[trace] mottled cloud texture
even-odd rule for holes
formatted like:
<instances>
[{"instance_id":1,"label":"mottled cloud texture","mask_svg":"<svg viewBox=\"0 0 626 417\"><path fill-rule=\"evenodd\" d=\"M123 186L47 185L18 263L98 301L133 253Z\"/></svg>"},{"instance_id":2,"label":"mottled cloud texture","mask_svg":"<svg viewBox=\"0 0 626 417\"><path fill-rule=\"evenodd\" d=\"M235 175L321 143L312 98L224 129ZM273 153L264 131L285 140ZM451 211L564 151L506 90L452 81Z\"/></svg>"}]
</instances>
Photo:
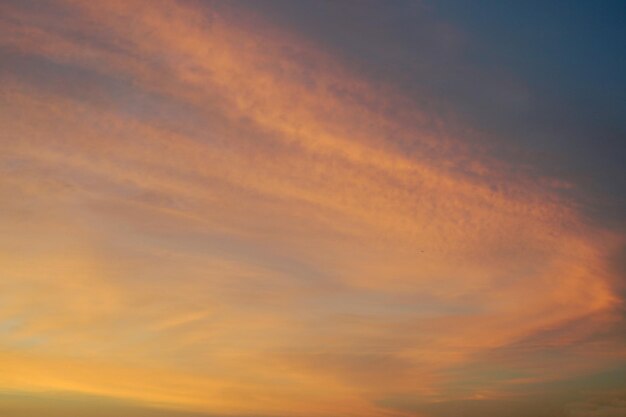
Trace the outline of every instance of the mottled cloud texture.
<instances>
[{"instance_id":1,"label":"mottled cloud texture","mask_svg":"<svg viewBox=\"0 0 626 417\"><path fill-rule=\"evenodd\" d=\"M626 363L619 278L611 263L625 237L586 219L564 191L577 185L524 170L493 153L459 117L419 105L396 87L358 73L340 57L294 29L270 23L262 15L235 4L188 1L62 1L1 1L0 6L0 387L0 407L12 416L37 416L45 403L46 414L156 416L192 413L215 416L423 416L466 415L477 403L494 416L515 404L524 408L564 391L573 380L582 396L553 405L563 416L618 416L624 409L623 398L598 403L584 377L617 369Z\"/></svg>"}]
</instances>

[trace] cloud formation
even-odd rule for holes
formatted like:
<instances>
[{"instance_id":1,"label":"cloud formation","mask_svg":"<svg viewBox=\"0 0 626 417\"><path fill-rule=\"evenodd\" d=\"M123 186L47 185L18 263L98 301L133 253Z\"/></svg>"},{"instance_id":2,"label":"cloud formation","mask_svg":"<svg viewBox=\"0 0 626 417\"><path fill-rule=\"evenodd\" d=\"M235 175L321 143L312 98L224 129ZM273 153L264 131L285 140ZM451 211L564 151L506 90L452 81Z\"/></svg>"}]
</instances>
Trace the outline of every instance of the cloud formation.
<instances>
[{"instance_id":1,"label":"cloud formation","mask_svg":"<svg viewBox=\"0 0 626 417\"><path fill-rule=\"evenodd\" d=\"M399 404L408 397L423 402L505 399L517 388L609 368L625 359L622 341L596 336L620 323L620 300L609 258L623 244L623 236L591 225L570 202L555 192L553 179L527 175L465 140L459 120L418 107L398 90L353 74L338 58L292 30L273 26L245 8L189 1L118 1L96 2L64 0L36 5L11 1L0 4L0 51L6 59L1 71L0 196L0 348L0 388L19 391L66 391L142 402L157 407L228 415L375 416L408 415Z\"/></svg>"}]
</instances>

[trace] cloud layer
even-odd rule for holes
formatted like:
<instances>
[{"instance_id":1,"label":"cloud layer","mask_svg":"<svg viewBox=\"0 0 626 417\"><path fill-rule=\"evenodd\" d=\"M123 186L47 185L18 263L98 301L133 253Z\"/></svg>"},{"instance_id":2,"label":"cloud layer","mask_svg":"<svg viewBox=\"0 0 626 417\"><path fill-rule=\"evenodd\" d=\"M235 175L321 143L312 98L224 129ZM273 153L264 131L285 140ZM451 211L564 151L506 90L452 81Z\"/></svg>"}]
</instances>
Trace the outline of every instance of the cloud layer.
<instances>
[{"instance_id":1,"label":"cloud layer","mask_svg":"<svg viewBox=\"0 0 626 417\"><path fill-rule=\"evenodd\" d=\"M596 372L624 362L624 343L609 334L620 322L620 300L609 258L624 241L621 235L593 226L555 189L575 186L524 172L466 140L460 119L421 108L391 86L360 77L329 52L294 31L270 25L254 13L238 7L188 1L67 1L38 3L4 2L0 6L0 52L3 56L0 103L0 248L0 389L18 391L64 391L143 402L151 406L224 415L384 416L412 414L403 403L506 399L539 384Z\"/></svg>"}]
</instances>

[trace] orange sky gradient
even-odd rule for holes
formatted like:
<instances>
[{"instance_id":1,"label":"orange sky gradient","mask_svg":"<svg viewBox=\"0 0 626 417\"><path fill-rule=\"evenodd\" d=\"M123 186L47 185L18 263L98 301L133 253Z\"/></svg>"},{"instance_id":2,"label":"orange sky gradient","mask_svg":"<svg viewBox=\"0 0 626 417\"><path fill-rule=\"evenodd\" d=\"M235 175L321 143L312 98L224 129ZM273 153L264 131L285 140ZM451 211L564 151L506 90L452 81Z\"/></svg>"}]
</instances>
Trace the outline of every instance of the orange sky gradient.
<instances>
[{"instance_id":1,"label":"orange sky gradient","mask_svg":"<svg viewBox=\"0 0 626 417\"><path fill-rule=\"evenodd\" d=\"M610 260L624 245L624 236L588 220L564 191L577 185L520 169L511 162L497 158L453 112L443 114L418 104L395 86L372 80L303 34L272 23L236 4L187 1L57 1L34 5L0 1L0 49L22 70L0 71L0 393L0 408L7 417L40 416L32 397L47 401L50 416L61 412L65 395L87 398L71 415L90 416L89 401L121 401L121 413L130 417L162 412L214 416L294 416L433 417L426 405L454 401L500 401L524 398L547 384L614 369L626 363L626 345L614 332L622 323L619 277Z\"/></svg>"}]
</instances>

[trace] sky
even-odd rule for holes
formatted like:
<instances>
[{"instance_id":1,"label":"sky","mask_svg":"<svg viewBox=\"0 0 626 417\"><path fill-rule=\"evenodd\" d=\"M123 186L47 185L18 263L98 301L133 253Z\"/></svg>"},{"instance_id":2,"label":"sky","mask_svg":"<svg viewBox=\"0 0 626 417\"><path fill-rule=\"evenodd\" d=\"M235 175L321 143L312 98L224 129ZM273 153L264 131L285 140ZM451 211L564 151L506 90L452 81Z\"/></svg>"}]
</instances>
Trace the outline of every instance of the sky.
<instances>
[{"instance_id":1,"label":"sky","mask_svg":"<svg viewBox=\"0 0 626 417\"><path fill-rule=\"evenodd\" d=\"M490 417L615 417L626 415L626 8L623 1L367 0L215 0L0 0L0 414L4 417Z\"/></svg>"}]
</instances>

